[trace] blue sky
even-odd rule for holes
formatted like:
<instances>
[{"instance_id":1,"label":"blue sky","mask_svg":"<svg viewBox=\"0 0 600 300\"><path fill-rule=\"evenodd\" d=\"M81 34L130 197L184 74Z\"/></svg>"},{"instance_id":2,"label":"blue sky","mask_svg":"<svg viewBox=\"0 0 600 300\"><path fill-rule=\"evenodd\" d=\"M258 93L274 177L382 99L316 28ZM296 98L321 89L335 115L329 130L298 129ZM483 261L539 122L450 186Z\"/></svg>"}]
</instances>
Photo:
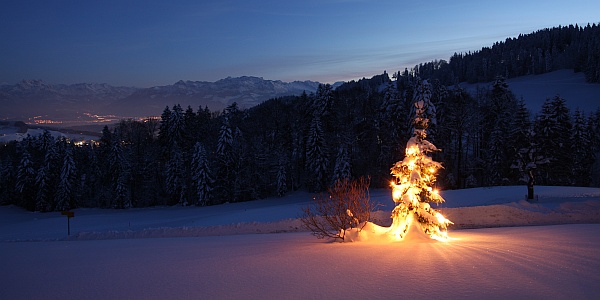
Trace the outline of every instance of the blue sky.
<instances>
[{"instance_id":1,"label":"blue sky","mask_svg":"<svg viewBox=\"0 0 600 300\"><path fill-rule=\"evenodd\" d=\"M230 76L255 76L286 81L311 80L326 82L345 81L380 74L385 70L390 73L435 59L448 59L453 53L472 51L520 34L558 25L600 23L600 1L459 1L454 1L278 0L239 1L235 0L203 1L82 1L0 1L0 83L13 84L23 79L41 79L50 83L70 83L91 82L143 87L171 84L181 79L213 81Z\"/></svg>"}]
</instances>

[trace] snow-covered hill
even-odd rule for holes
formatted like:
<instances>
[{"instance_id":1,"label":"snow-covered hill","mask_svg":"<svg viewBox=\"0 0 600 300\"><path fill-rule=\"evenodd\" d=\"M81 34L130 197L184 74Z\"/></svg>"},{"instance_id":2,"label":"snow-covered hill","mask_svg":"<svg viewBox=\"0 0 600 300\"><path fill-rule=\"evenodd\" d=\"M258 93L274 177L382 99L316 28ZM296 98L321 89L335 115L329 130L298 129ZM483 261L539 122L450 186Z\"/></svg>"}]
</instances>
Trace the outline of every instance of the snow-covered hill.
<instances>
[{"instance_id":1,"label":"snow-covered hill","mask_svg":"<svg viewBox=\"0 0 600 300\"><path fill-rule=\"evenodd\" d=\"M590 83L586 82L583 72L576 73L572 70L559 70L548 73L539 75L531 75L508 79L507 81L509 88L515 95L518 99L523 98L528 109L534 113L539 112L545 100L558 95L566 100L567 106L573 111L578 108L587 113L591 113L600 108L600 84ZM492 83L480 83L476 84L462 84L461 86L474 95L479 87L484 88L490 88Z\"/></svg>"},{"instance_id":2,"label":"snow-covered hill","mask_svg":"<svg viewBox=\"0 0 600 300\"><path fill-rule=\"evenodd\" d=\"M13 206L0 207L0 293L6 299L83 299L180 299L187 298L226 299L383 299L444 297L454 299L596 299L600 291L600 258L600 188L536 187L537 203L523 202L525 187L496 187L442 192L447 201L442 211L458 225L467 222L473 227L505 227L461 230L450 226L450 239L447 243L413 238L400 242L376 242L334 243L318 239L297 228L299 209L310 202L310 193L297 193L286 197L208 207L163 207L123 210L77 209L71 221L72 237L66 238L67 219L59 213L32 213ZM391 207L390 190L376 190L371 198L384 204L381 214L388 218ZM585 224L515 227L550 217L556 224L581 223Z\"/></svg>"}]
</instances>

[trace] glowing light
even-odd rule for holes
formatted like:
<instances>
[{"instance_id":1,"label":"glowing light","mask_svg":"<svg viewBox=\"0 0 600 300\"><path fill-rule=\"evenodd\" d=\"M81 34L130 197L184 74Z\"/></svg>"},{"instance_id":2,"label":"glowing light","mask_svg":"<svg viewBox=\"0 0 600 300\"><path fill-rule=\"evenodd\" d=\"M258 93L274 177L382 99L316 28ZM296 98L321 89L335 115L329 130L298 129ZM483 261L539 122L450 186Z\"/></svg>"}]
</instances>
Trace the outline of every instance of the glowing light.
<instances>
[{"instance_id":1,"label":"glowing light","mask_svg":"<svg viewBox=\"0 0 600 300\"><path fill-rule=\"evenodd\" d=\"M436 180L435 173L442 166L428 157L427 152L439 151L433 144L425 140L427 125L429 120L425 114L427 105L431 105L426 97L431 94L420 92L416 97L422 99L417 102L417 115L414 120L415 129L412 137L408 142L405 150L406 156L403 160L396 163L392 169L392 173L402 185L397 185L391 182L392 196L396 206L392 212L392 225L388 232L393 238L401 240L407 235L410 227L421 229L416 234L425 234L431 238L441 241L447 241L447 225L453 223L431 207L429 202L443 202L444 200L439 194L438 190L432 187ZM429 84L425 83L421 86L417 90L429 88Z\"/></svg>"},{"instance_id":2,"label":"glowing light","mask_svg":"<svg viewBox=\"0 0 600 300\"><path fill-rule=\"evenodd\" d=\"M450 221L446 219L442 214L438 212L439 213L435 213L437 214L435 215L439 223L444 224L446 224Z\"/></svg>"}]
</instances>

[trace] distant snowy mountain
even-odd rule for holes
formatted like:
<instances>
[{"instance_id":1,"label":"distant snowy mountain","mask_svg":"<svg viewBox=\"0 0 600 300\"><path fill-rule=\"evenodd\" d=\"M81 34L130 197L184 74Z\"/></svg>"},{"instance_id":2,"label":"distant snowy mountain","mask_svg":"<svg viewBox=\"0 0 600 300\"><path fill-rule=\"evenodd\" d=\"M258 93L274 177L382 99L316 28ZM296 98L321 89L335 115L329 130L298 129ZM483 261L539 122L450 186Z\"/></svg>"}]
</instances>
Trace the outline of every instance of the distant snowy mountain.
<instances>
[{"instance_id":1,"label":"distant snowy mountain","mask_svg":"<svg viewBox=\"0 0 600 300\"><path fill-rule=\"evenodd\" d=\"M287 83L277 80L267 80L257 77L244 76L235 78L229 77L215 82L195 81L179 81L172 85L153 87L139 90L127 97L113 103L110 107L126 115L138 114L149 115L159 115L167 105L181 104L183 108L189 106L195 109L207 106L213 111L222 109L236 101L241 108L248 108L259 104L269 99L284 96L299 95L304 92L308 93L315 92L320 83L312 81L296 81Z\"/></svg>"},{"instance_id":2,"label":"distant snowy mountain","mask_svg":"<svg viewBox=\"0 0 600 300\"><path fill-rule=\"evenodd\" d=\"M66 122L80 121L84 123L92 119L84 114L115 115L119 118L153 116L160 115L166 106L171 107L176 104L180 104L184 107L191 106L194 110L207 106L213 111L221 110L236 101L241 108L248 108L272 98L315 92L320 82L308 81L283 82L278 80L266 80L259 77L245 76L241 77L229 77L215 82L197 81L179 81L171 85L150 87L151 88L115 87L107 84L85 83L68 85L62 84L49 84L40 80L24 80L16 84L0 84L0 119L31 121L34 116L39 116L43 119L62 120ZM586 83L583 73L575 73L571 70L560 70L545 74L519 77L507 80L509 87L519 99L523 97L528 108L534 113L538 112L546 99L559 95L564 98L571 110L578 108L589 113L600 107L600 84ZM489 88L491 83L465 84L462 86L475 95L478 87ZM341 83L335 83L332 87L337 88ZM344 85L359 84L350 82Z\"/></svg>"},{"instance_id":3,"label":"distant snowy mountain","mask_svg":"<svg viewBox=\"0 0 600 300\"><path fill-rule=\"evenodd\" d=\"M0 86L0 105L2 108L0 115L0 119L11 119L26 120L38 115L47 115L53 118L76 118L78 113L87 112L96 112L108 103L125 97L133 93L138 88L128 87L114 87L107 84L85 83L68 85L62 84L48 84L41 80L24 80L16 84Z\"/></svg>"},{"instance_id":4,"label":"distant snowy mountain","mask_svg":"<svg viewBox=\"0 0 600 300\"><path fill-rule=\"evenodd\" d=\"M13 85L0 85L0 119L22 120L26 121L36 116L42 116L49 119L75 120L81 117L83 113L114 115L125 117L139 117L155 115L160 115L165 107L180 104L184 107L191 106L195 109L207 106L213 111L220 110L236 101L240 107L249 108L269 99L284 96L315 92L320 83L312 81L296 81L287 83L277 80L267 80L257 77L244 76L235 78L229 77L215 82L193 81L179 81L172 85L158 86L149 88L117 87L106 84L85 83L68 85L62 84L49 84L39 80L25 80Z\"/></svg>"}]
</instances>

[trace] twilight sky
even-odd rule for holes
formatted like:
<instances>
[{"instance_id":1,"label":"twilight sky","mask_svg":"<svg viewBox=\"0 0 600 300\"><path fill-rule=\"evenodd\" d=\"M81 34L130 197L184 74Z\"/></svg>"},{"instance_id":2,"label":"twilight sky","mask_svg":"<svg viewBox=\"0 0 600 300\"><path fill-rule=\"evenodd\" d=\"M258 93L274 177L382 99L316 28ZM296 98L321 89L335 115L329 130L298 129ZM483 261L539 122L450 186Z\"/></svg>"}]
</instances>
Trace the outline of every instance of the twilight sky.
<instances>
[{"instance_id":1,"label":"twilight sky","mask_svg":"<svg viewBox=\"0 0 600 300\"><path fill-rule=\"evenodd\" d=\"M374 76L386 70L390 73L436 59L448 59L455 52L472 51L516 35L558 25L600 23L600 1L555 0L537 1L510 0L496 1L468 0L443 1L357 0L205 0L185 1L75 0L69 1L47 0L36 1L18 0L2 0L0 4L0 83L14 84L23 79L41 79L49 83L71 83L91 82L142 87L171 84L179 80L215 81L230 76L256 76L282 81L311 80L330 83Z\"/></svg>"}]
</instances>

